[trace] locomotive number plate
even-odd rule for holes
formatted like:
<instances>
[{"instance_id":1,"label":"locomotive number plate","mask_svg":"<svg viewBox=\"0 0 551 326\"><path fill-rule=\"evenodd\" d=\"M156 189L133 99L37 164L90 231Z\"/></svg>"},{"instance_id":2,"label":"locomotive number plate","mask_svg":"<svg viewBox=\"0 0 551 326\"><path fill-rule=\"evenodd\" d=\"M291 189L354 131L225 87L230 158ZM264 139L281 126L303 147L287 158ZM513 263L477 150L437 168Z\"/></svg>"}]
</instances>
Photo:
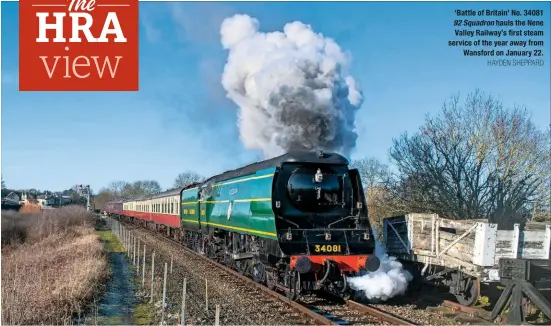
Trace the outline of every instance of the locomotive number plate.
<instances>
[{"instance_id":1,"label":"locomotive number plate","mask_svg":"<svg viewBox=\"0 0 551 326\"><path fill-rule=\"evenodd\" d=\"M324 253L340 253L342 250L342 246L340 245L315 245L314 247L314 251L317 253L321 252Z\"/></svg>"}]
</instances>

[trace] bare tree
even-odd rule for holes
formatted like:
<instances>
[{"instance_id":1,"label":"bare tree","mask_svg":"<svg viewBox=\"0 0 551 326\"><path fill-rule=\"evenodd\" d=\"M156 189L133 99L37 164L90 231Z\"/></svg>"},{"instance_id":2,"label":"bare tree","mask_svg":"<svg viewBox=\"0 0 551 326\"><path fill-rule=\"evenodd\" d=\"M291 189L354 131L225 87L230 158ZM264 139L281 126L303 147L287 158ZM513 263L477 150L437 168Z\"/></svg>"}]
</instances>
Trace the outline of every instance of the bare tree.
<instances>
[{"instance_id":1,"label":"bare tree","mask_svg":"<svg viewBox=\"0 0 551 326\"><path fill-rule=\"evenodd\" d=\"M393 188L393 196L399 199L403 209L421 212L431 211L448 218L462 219L475 218L489 218L497 222L523 220L530 205L544 196L548 188L551 173L549 131L543 132L535 127L525 109L517 107L508 110L495 98L477 91L469 95L462 104L457 96L444 103L441 113L435 117L427 116L424 125L412 136L405 134L394 140L390 151L390 155L399 172Z\"/></svg>"},{"instance_id":2,"label":"bare tree","mask_svg":"<svg viewBox=\"0 0 551 326\"><path fill-rule=\"evenodd\" d=\"M123 192L126 187L128 187L129 183L125 181L114 181L109 184L109 185L105 190L105 191L109 191L113 193L113 195L117 198L123 198Z\"/></svg>"},{"instance_id":3,"label":"bare tree","mask_svg":"<svg viewBox=\"0 0 551 326\"><path fill-rule=\"evenodd\" d=\"M142 180L131 183L123 181L117 181L111 182L107 188L101 189L99 193L94 196L94 203L95 207L100 208L108 201L116 199L130 199L153 194L160 192L161 188L158 182L153 180Z\"/></svg>"},{"instance_id":4,"label":"bare tree","mask_svg":"<svg viewBox=\"0 0 551 326\"><path fill-rule=\"evenodd\" d=\"M200 182L204 180L204 178L200 175L194 172L190 171L185 171L187 172L180 173L176 178L174 181L173 188L182 188L188 185L196 182Z\"/></svg>"},{"instance_id":5,"label":"bare tree","mask_svg":"<svg viewBox=\"0 0 551 326\"><path fill-rule=\"evenodd\" d=\"M376 225L373 226L380 228L382 224L382 219L399 213L396 208L391 193L388 188L389 181L391 174L388 166L375 158L362 158L351 162L351 168L355 168L358 169L366 195L370 220Z\"/></svg>"},{"instance_id":6,"label":"bare tree","mask_svg":"<svg viewBox=\"0 0 551 326\"><path fill-rule=\"evenodd\" d=\"M378 160L379 159L368 157L370 158L364 158L352 161L350 167L358 169L364 189L367 191L375 187L387 184L389 179L390 175L389 167Z\"/></svg>"},{"instance_id":7,"label":"bare tree","mask_svg":"<svg viewBox=\"0 0 551 326\"><path fill-rule=\"evenodd\" d=\"M132 183L126 183L122 190L122 198L136 198L153 194L161 191L161 187L157 181L149 180L144 180L142 181L136 181Z\"/></svg>"},{"instance_id":8,"label":"bare tree","mask_svg":"<svg viewBox=\"0 0 551 326\"><path fill-rule=\"evenodd\" d=\"M117 199L121 198L116 196L110 189L104 188L103 187L92 199L92 203L95 209L102 209L107 202Z\"/></svg>"}]
</instances>

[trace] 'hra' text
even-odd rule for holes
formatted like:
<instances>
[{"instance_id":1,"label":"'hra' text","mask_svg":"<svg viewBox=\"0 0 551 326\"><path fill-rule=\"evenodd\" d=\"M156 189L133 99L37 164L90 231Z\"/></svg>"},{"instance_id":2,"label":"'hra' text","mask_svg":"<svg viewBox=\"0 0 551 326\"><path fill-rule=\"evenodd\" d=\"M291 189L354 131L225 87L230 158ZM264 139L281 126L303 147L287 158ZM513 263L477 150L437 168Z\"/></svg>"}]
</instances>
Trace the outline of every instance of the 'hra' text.
<instances>
[{"instance_id":1,"label":"'hra' text","mask_svg":"<svg viewBox=\"0 0 551 326\"><path fill-rule=\"evenodd\" d=\"M96 43L107 43L111 40L107 37L113 34L112 41L116 43L126 43L127 41L118 19L117 12L109 11L103 19L94 19L93 12L97 6L95 0L71 0L67 8L67 12L37 12L38 22L38 36L35 42L42 43L52 42L57 43L79 43L83 42ZM119 55L90 56L82 55L72 56L66 55L39 56L49 77L52 78L61 68L64 78L87 78L92 74L97 74L98 78L103 78L107 68L110 77L115 78L120 60L124 57ZM55 37L50 38L46 35L48 30L55 30ZM66 52L70 51L70 46L63 47ZM98 23L102 29L96 28ZM68 29L65 24L71 24Z\"/></svg>"}]
</instances>

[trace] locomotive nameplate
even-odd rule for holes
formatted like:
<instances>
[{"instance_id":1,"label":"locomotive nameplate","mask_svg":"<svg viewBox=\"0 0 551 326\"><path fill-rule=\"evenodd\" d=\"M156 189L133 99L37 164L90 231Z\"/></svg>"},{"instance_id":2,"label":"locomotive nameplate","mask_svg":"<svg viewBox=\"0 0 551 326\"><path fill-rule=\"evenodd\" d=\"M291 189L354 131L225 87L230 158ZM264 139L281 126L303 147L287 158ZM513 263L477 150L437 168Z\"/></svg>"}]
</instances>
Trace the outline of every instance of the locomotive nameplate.
<instances>
[{"instance_id":1,"label":"locomotive nameplate","mask_svg":"<svg viewBox=\"0 0 551 326\"><path fill-rule=\"evenodd\" d=\"M314 252L319 253L341 253L342 249L342 247L341 245L333 244L321 245L318 244L314 245Z\"/></svg>"}]
</instances>

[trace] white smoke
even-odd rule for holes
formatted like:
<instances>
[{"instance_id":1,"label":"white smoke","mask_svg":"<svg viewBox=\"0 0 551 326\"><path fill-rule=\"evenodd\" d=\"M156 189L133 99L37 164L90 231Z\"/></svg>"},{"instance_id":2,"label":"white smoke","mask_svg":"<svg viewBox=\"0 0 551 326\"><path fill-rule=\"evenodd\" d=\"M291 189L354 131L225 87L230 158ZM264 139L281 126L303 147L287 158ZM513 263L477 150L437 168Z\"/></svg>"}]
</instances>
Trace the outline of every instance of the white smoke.
<instances>
[{"instance_id":1,"label":"white smoke","mask_svg":"<svg viewBox=\"0 0 551 326\"><path fill-rule=\"evenodd\" d=\"M404 294L407 289L409 282L414 278L408 271L404 269L401 263L394 257L390 257L386 252L385 245L377 240L376 231L373 229L376 241L375 248L375 254L380 259L381 264L378 270L374 272L369 272L361 276L351 277L347 279L352 289L357 291L370 300L380 300L385 301L395 296Z\"/></svg>"},{"instance_id":2,"label":"white smoke","mask_svg":"<svg viewBox=\"0 0 551 326\"><path fill-rule=\"evenodd\" d=\"M238 124L242 141L247 149L261 149L266 157L273 157L292 150L316 150L333 151L348 156L357 139L354 122L356 112L362 104L362 95L354 79L343 72L349 60L334 41L312 31L311 27L300 22L293 22L285 25L282 32L263 33L258 31L259 21L247 15L238 14L224 20L221 26L221 43L229 52L228 59L223 72L222 83L228 97L240 107Z\"/></svg>"}]
</instances>

